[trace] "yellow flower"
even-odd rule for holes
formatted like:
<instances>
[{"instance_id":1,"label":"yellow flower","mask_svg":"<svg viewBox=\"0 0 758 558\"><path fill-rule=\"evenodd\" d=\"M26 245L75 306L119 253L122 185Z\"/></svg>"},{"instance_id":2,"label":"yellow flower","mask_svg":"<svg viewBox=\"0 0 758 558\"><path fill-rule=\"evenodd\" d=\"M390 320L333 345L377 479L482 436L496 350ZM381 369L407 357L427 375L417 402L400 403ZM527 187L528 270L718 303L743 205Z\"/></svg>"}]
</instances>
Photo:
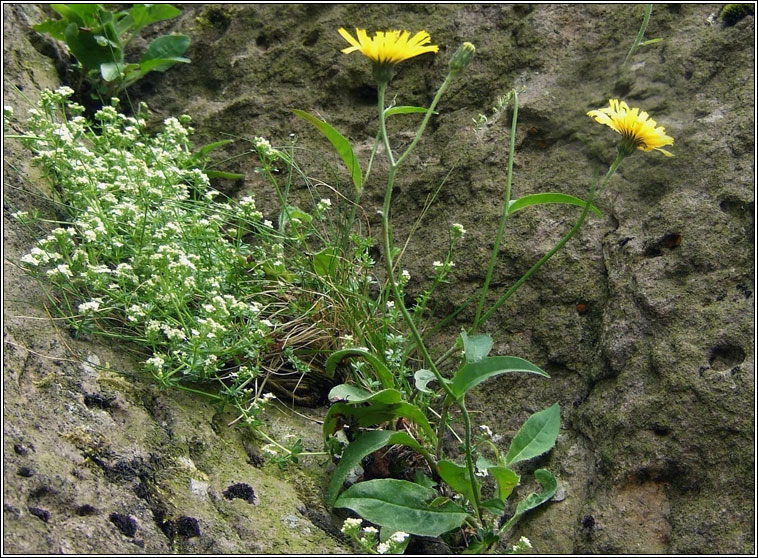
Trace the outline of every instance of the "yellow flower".
<instances>
[{"instance_id":1,"label":"yellow flower","mask_svg":"<svg viewBox=\"0 0 758 558\"><path fill-rule=\"evenodd\" d=\"M431 41L430 34L425 31L419 31L412 38L409 31L392 30L388 31L377 31L374 37L370 38L365 29L356 29L357 41L345 28L339 28L339 34L352 45L341 50L346 54L359 51L374 62L375 75L382 81L388 81L392 74L392 69L395 64L416 56L429 52L435 53L439 51L439 46L427 44Z\"/></svg>"},{"instance_id":2,"label":"yellow flower","mask_svg":"<svg viewBox=\"0 0 758 558\"><path fill-rule=\"evenodd\" d=\"M645 151L657 150L669 157L674 155L660 147L673 144L675 140L666 134L662 126L656 126L656 122L649 117L648 113L636 108L630 109L626 103L617 99L609 99L609 106L596 110L589 111L587 115L593 118L599 123L607 125L622 135L623 139L618 149L628 155L633 152L635 148Z\"/></svg>"}]
</instances>

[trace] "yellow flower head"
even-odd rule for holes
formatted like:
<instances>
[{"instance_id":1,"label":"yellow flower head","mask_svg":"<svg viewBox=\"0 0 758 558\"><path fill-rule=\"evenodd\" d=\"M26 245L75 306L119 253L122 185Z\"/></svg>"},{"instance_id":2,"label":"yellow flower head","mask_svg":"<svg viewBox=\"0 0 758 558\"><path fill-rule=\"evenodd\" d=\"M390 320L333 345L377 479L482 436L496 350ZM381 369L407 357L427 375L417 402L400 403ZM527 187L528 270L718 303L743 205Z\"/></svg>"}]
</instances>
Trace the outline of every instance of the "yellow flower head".
<instances>
[{"instance_id":1,"label":"yellow flower head","mask_svg":"<svg viewBox=\"0 0 758 558\"><path fill-rule=\"evenodd\" d=\"M660 147L667 145L673 145L674 141L670 136L666 135L663 126L656 127L656 122L649 117L648 113L636 108L630 109L626 103L617 99L609 99L609 106L596 110L589 111L587 115L593 118L599 123L607 125L622 135L623 139L618 149L628 155L636 148L645 151L657 150L669 157L674 155Z\"/></svg>"},{"instance_id":2,"label":"yellow flower head","mask_svg":"<svg viewBox=\"0 0 758 558\"><path fill-rule=\"evenodd\" d=\"M425 31L419 31L412 38L409 31L392 30L388 31L378 31L373 38L369 37L365 29L356 29L357 41L345 28L339 28L339 34L352 45L341 50L346 54L359 51L373 61L375 65L375 75L388 81L392 74L392 68L395 64L413 57L429 52L435 53L439 51L439 46L427 44L431 41L430 34Z\"/></svg>"}]
</instances>

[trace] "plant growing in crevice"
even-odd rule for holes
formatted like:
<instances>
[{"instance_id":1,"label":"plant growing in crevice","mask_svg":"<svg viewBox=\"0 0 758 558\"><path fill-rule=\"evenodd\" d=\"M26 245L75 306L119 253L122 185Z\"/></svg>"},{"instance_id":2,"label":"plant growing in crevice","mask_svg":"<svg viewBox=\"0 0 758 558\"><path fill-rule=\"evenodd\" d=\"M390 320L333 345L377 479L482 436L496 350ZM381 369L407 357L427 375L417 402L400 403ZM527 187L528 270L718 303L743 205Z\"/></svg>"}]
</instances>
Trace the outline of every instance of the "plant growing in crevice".
<instances>
[{"instance_id":1,"label":"plant growing in crevice","mask_svg":"<svg viewBox=\"0 0 758 558\"><path fill-rule=\"evenodd\" d=\"M49 19L32 27L36 31L49 34L56 39L63 41L76 59L79 76L78 91L84 81L88 84L94 97L106 100L122 91L152 71L164 72L177 63L190 63L184 56L190 42L189 36L178 34L163 35L153 40L141 55L138 62L126 62L125 57L127 47L143 28L152 24L177 17L182 12L170 4L133 4L129 10L111 11L99 4L51 4L50 6L62 19Z\"/></svg>"},{"instance_id":2,"label":"plant growing in crevice","mask_svg":"<svg viewBox=\"0 0 758 558\"><path fill-rule=\"evenodd\" d=\"M378 85L379 131L376 142L383 145L389 168L381 217L383 257L388 291L387 313L400 312L404 335L423 366L415 372L413 390L402 389L387 367L387 356L361 347L335 351L327 362L327 373L347 357L365 359L381 385L374 389L343 383L329 393L333 402L322 426L329 447L339 447L340 459L329 486L327 501L330 506L350 509L381 528L379 540L386 541L395 531L422 536L438 536L463 528L469 552L486 551L498 543L524 514L548 501L558 489L555 477L545 469L536 469L535 478L542 489L525 497L508 516L507 500L521 480L513 465L540 456L554 447L560 428L560 407L557 403L530 416L512 440L507 452L501 453L490 440L483 444L491 453L481 453L474 439L472 421L466 405L466 395L481 383L502 374L520 372L549 377L541 368L516 356L489 356L494 341L488 334L478 332L486 321L518 288L574 236L590 212L601 213L591 203L602 192L624 158L637 149L656 150L672 155L661 148L674 142L646 114L614 99L608 107L588 114L623 135L618 154L602 181L593 181L586 201L561 193L542 193L512 199L511 190L519 94L514 90L498 102L499 111L512 104L511 136L502 212L485 278L478 297L473 323L462 331L455 346L436 358L431 355L419 328L420 313L406 307L403 284L396 272L397 255L392 228L392 194L402 166L414 150L446 89L471 62L476 48L465 42L453 55L445 79L427 108L404 107L405 111L424 114L409 145L395 152L385 124L394 107L386 107L385 94L396 64L414 56L438 51L427 32L379 31L371 38L364 29L356 29L356 38L342 28L339 32L350 44L343 53L360 52L371 60L374 79ZM566 235L501 296L486 308L495 262L509 216L518 210L544 203L565 203L582 207L581 215ZM386 446L403 446L423 457L424 466L417 469L414 479L375 478L358 482L343 491L343 483L367 456L375 456ZM325 122L298 112L329 138L350 171L359 197L364 178L349 141ZM453 417L462 424L462 463L447 455L441 442ZM495 479L494 493L486 497L479 479L486 474ZM449 256L444 263L435 262L437 268L447 273L453 264ZM341 445L330 441L334 435L344 441ZM481 118L474 123L480 126L487 122ZM430 382L436 382L436 390L429 389ZM427 301L419 299L417 308Z\"/></svg>"}]
</instances>

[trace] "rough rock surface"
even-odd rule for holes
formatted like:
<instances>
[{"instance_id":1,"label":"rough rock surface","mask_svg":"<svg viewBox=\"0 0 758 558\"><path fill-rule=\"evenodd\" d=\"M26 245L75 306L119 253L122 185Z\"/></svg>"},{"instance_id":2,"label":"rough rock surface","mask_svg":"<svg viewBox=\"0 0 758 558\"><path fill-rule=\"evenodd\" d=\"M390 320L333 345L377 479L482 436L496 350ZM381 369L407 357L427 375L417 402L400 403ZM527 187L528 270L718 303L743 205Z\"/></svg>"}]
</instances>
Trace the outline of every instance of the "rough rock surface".
<instances>
[{"instance_id":1,"label":"rough rock surface","mask_svg":"<svg viewBox=\"0 0 758 558\"><path fill-rule=\"evenodd\" d=\"M465 300L482 281L501 208L510 121L505 115L475 134L471 121L511 88L522 87L514 171L514 197L549 190L585 197L595 169L602 174L614 157L615 134L584 114L617 96L648 111L675 139L673 159L642 151L625 160L598 204L606 217L590 219L577 236L483 326L495 338L495 352L525 357L548 371L552 379L502 378L490 381L471 398L476 421L504 435L504 445L530 413L560 401L564 426L555 450L523 468L522 478L539 465L555 471L561 488L554 502L526 518L517 529L543 553L753 553L754 549L754 193L754 19L749 16L730 27L708 21L719 5L656 5L645 37L663 37L663 42L643 47L621 68L642 19L642 5L311 5L188 5L171 28L191 35L190 64L150 78L131 90L161 118L186 112L194 117L198 145L230 134L240 140L227 155L244 154L224 169L246 173L244 182L221 185L231 196L253 190L265 210L267 196L245 142L260 134L281 145L295 131L308 174L346 187L346 176L322 139L288 111L293 107L319 114L352 140L360 157L368 157L376 127L376 90L367 61L357 54L344 57L337 27L428 29L441 53L403 62L389 88L400 104L425 105L445 72L448 58L463 40L477 44L475 62L446 94L425 138L399 177L394 208L397 239L409 232L430 192L444 180L439 197L413 238L403 261L420 291L446 246L448 225L460 221L468 231L451 284L440 293L439 318ZM159 392L135 376L138 365L127 353L98 341L77 339L48 321L39 289L12 264L33 245L34 236L7 217L12 211L41 206L34 188L43 188L21 147L7 141L4 201L4 551L9 552L344 552L321 501L330 468L315 461L297 473L253 466L257 443L236 430L206 402L184 394ZM29 104L12 89L15 84L33 101L39 88L58 86L55 49L27 27L43 17L37 6L4 6L5 100L20 114ZM576 208L550 207L521 211L511 219L496 269L493 291L503 291L560 238L577 216ZM363 208L377 231L385 168L379 159L363 199ZM318 450L318 427L283 415L270 421L300 435ZM435 344L445 348L472 316L465 313ZM398 142L409 141L412 116L391 123Z\"/></svg>"}]
</instances>

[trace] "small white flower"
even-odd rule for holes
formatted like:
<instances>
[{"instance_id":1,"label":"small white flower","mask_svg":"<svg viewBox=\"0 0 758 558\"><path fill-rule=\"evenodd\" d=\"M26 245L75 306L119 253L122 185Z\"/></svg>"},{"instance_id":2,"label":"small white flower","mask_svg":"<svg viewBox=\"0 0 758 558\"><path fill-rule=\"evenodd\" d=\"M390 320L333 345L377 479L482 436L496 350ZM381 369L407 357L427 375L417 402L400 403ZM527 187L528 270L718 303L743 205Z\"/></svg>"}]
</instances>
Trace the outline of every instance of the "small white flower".
<instances>
[{"instance_id":1,"label":"small white flower","mask_svg":"<svg viewBox=\"0 0 758 558\"><path fill-rule=\"evenodd\" d=\"M398 543L403 543L409 536L409 534L401 531L398 531L391 535L390 539L395 542Z\"/></svg>"},{"instance_id":2,"label":"small white flower","mask_svg":"<svg viewBox=\"0 0 758 558\"><path fill-rule=\"evenodd\" d=\"M385 542L383 542L378 545L376 550L378 554L386 554L389 550L389 545Z\"/></svg>"},{"instance_id":3,"label":"small white flower","mask_svg":"<svg viewBox=\"0 0 758 558\"><path fill-rule=\"evenodd\" d=\"M389 300L386 305L388 310L389 310L393 309L395 305L394 301Z\"/></svg>"},{"instance_id":4,"label":"small white flower","mask_svg":"<svg viewBox=\"0 0 758 558\"><path fill-rule=\"evenodd\" d=\"M520 542L521 542L530 548L532 548L532 545L530 541L527 537L523 536L520 538Z\"/></svg>"},{"instance_id":5,"label":"small white flower","mask_svg":"<svg viewBox=\"0 0 758 558\"><path fill-rule=\"evenodd\" d=\"M378 529L372 526L368 526L363 529L363 530L367 535L376 534L378 533Z\"/></svg>"},{"instance_id":6,"label":"small white flower","mask_svg":"<svg viewBox=\"0 0 758 558\"><path fill-rule=\"evenodd\" d=\"M451 227L451 231L454 237L458 238L462 237L466 234L466 230L465 229L460 223L454 223Z\"/></svg>"},{"instance_id":7,"label":"small white flower","mask_svg":"<svg viewBox=\"0 0 758 558\"><path fill-rule=\"evenodd\" d=\"M40 263L34 255L30 253L31 254L27 254L21 258L21 262L36 266Z\"/></svg>"},{"instance_id":8,"label":"small white flower","mask_svg":"<svg viewBox=\"0 0 758 558\"><path fill-rule=\"evenodd\" d=\"M357 518L347 518L343 523L341 530L341 532L348 536L357 538L364 520Z\"/></svg>"},{"instance_id":9,"label":"small white flower","mask_svg":"<svg viewBox=\"0 0 758 558\"><path fill-rule=\"evenodd\" d=\"M55 90L55 93L63 97L68 97L74 94L74 90L69 87L65 86L62 86Z\"/></svg>"},{"instance_id":10,"label":"small white flower","mask_svg":"<svg viewBox=\"0 0 758 558\"><path fill-rule=\"evenodd\" d=\"M436 269L442 268L444 264L441 262L437 260L432 263L432 266Z\"/></svg>"},{"instance_id":11,"label":"small white flower","mask_svg":"<svg viewBox=\"0 0 758 558\"><path fill-rule=\"evenodd\" d=\"M102 302L102 298L96 298L92 300L78 305L78 309L80 313L85 314L97 312Z\"/></svg>"},{"instance_id":12,"label":"small white flower","mask_svg":"<svg viewBox=\"0 0 758 558\"><path fill-rule=\"evenodd\" d=\"M273 457L277 456L278 455L278 451L277 450L273 444L266 444L261 448L263 452L264 452Z\"/></svg>"},{"instance_id":13,"label":"small white flower","mask_svg":"<svg viewBox=\"0 0 758 558\"><path fill-rule=\"evenodd\" d=\"M74 276L72 272L67 264L59 264L56 268L47 272L48 275L55 275L56 272L70 278Z\"/></svg>"},{"instance_id":14,"label":"small white flower","mask_svg":"<svg viewBox=\"0 0 758 558\"><path fill-rule=\"evenodd\" d=\"M481 425L479 428L485 435L491 438L493 435L493 433L489 426L485 425Z\"/></svg>"},{"instance_id":15,"label":"small white flower","mask_svg":"<svg viewBox=\"0 0 758 558\"><path fill-rule=\"evenodd\" d=\"M146 363L148 366L156 371L161 371L165 364L165 360L159 355L155 355L153 358L147 359Z\"/></svg>"}]
</instances>

